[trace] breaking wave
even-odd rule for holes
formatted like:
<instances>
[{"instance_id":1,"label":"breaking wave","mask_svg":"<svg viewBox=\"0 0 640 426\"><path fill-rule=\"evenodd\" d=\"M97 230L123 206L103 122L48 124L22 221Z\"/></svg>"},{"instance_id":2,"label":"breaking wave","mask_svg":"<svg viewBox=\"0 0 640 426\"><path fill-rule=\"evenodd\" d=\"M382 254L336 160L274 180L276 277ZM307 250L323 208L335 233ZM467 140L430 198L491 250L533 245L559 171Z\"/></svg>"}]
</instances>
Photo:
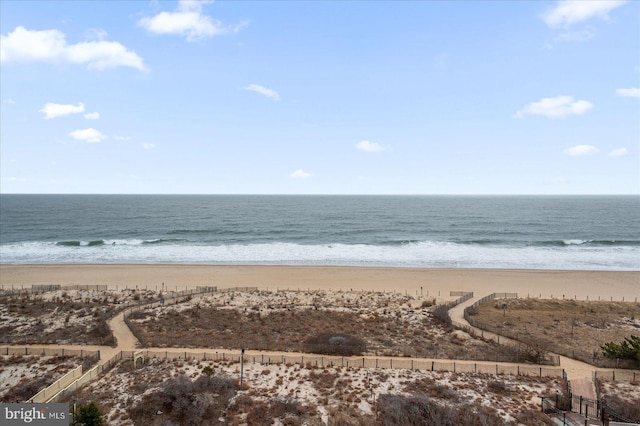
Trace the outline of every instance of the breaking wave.
<instances>
[{"instance_id":1,"label":"breaking wave","mask_svg":"<svg viewBox=\"0 0 640 426\"><path fill-rule=\"evenodd\" d=\"M393 245L351 244L338 243L326 244L300 244L288 242L216 245L196 243L178 239L134 239L130 240L95 240L102 242L93 245L80 241L11 243L0 246L0 262L21 264L30 263L152 263L250 264L413 267L488 268L584 270L640 270L640 244L578 242L517 246L496 244L494 240L482 243L467 243L424 241L403 241Z\"/></svg>"}]
</instances>

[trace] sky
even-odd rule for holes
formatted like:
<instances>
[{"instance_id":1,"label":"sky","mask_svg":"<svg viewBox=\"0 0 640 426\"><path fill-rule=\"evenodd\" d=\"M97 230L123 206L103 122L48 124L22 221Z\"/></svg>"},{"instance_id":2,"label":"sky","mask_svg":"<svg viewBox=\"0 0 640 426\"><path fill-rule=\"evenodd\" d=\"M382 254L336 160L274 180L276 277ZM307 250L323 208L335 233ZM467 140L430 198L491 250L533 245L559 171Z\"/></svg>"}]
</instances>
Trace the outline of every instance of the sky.
<instances>
[{"instance_id":1,"label":"sky","mask_svg":"<svg viewBox=\"0 0 640 426\"><path fill-rule=\"evenodd\" d=\"M0 6L0 193L253 194L640 194L640 2L628 1L218 1L1 1Z\"/></svg>"}]
</instances>

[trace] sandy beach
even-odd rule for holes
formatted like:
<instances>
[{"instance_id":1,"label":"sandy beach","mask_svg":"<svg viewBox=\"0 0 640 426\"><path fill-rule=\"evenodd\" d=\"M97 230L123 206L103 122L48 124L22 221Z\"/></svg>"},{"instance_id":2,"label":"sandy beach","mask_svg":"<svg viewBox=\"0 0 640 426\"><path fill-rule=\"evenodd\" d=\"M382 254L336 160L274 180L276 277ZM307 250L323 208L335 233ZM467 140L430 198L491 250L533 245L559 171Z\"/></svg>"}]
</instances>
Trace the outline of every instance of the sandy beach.
<instances>
[{"instance_id":1,"label":"sandy beach","mask_svg":"<svg viewBox=\"0 0 640 426\"><path fill-rule=\"evenodd\" d=\"M0 287L7 288L29 287L34 284L87 285L106 285L112 288L138 288L159 289L172 290L181 290L203 286L231 287L248 286L271 290L285 289L296 290L324 290L406 292L415 295L448 297L450 290L472 291L478 296L498 292L516 292L522 297L563 298L621 300L633 301L640 297L640 272L524 270L395 268L359 267L271 266L224 266L167 264L127 265L6 265L0 265Z\"/></svg>"}]
</instances>

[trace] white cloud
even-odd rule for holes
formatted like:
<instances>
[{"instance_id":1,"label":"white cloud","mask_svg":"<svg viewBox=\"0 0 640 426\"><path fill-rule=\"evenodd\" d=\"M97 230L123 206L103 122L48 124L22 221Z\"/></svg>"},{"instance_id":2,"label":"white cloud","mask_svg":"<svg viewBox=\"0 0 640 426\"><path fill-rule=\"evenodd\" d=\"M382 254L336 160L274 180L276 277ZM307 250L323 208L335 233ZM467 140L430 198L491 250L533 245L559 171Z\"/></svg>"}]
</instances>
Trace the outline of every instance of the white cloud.
<instances>
[{"instance_id":1,"label":"white cloud","mask_svg":"<svg viewBox=\"0 0 640 426\"><path fill-rule=\"evenodd\" d=\"M77 105L64 104L48 103L39 111L45 114L45 119L50 119L62 116L84 112L85 110L84 104L79 101Z\"/></svg>"},{"instance_id":2,"label":"white cloud","mask_svg":"<svg viewBox=\"0 0 640 426\"><path fill-rule=\"evenodd\" d=\"M90 113L84 114L85 119L90 120L96 120L100 118L100 114L97 112L94 112Z\"/></svg>"},{"instance_id":3,"label":"white cloud","mask_svg":"<svg viewBox=\"0 0 640 426\"><path fill-rule=\"evenodd\" d=\"M559 96L554 98L544 98L539 101L530 103L517 112L515 116L518 118L522 118L526 115L541 115L550 118L561 118L572 115L582 115L594 107L593 103L583 100L579 100L575 101L573 97L569 96Z\"/></svg>"},{"instance_id":4,"label":"white cloud","mask_svg":"<svg viewBox=\"0 0 640 426\"><path fill-rule=\"evenodd\" d=\"M237 24L232 26L227 29L228 32L237 33L248 26L251 22L248 20L243 20ZM242 45L242 43L239 44Z\"/></svg>"},{"instance_id":5,"label":"white cloud","mask_svg":"<svg viewBox=\"0 0 640 426\"><path fill-rule=\"evenodd\" d=\"M377 143L365 140L363 140L356 145L356 149L367 152L380 152L386 149Z\"/></svg>"},{"instance_id":6,"label":"white cloud","mask_svg":"<svg viewBox=\"0 0 640 426\"><path fill-rule=\"evenodd\" d=\"M544 14L542 18L548 26L554 27L561 26L567 26L596 17L602 19L608 19L608 13L614 9L625 4L628 0L563 0L557 2L556 6L548 12Z\"/></svg>"},{"instance_id":7,"label":"white cloud","mask_svg":"<svg viewBox=\"0 0 640 426\"><path fill-rule=\"evenodd\" d=\"M123 136L117 135L113 137L115 138L113 139L120 141L127 141L131 140L131 137L129 136Z\"/></svg>"},{"instance_id":8,"label":"white cloud","mask_svg":"<svg viewBox=\"0 0 640 426\"><path fill-rule=\"evenodd\" d=\"M291 174L290 177L297 179L307 179L312 176L310 175L312 174L303 171L302 169L298 169Z\"/></svg>"},{"instance_id":9,"label":"white cloud","mask_svg":"<svg viewBox=\"0 0 640 426\"><path fill-rule=\"evenodd\" d=\"M143 143L142 146L145 150L149 150L157 148L156 147L156 145L152 143Z\"/></svg>"},{"instance_id":10,"label":"white cloud","mask_svg":"<svg viewBox=\"0 0 640 426\"><path fill-rule=\"evenodd\" d=\"M560 42L585 42L590 40L595 37L595 32L592 27L588 27L584 29L579 31L568 32L562 33L555 37L555 41Z\"/></svg>"},{"instance_id":11,"label":"white cloud","mask_svg":"<svg viewBox=\"0 0 640 426\"><path fill-rule=\"evenodd\" d=\"M92 128L88 128L86 129L80 129L69 133L70 136L77 140L80 140L91 143L97 143L107 138L108 137L97 130Z\"/></svg>"},{"instance_id":12,"label":"white cloud","mask_svg":"<svg viewBox=\"0 0 640 426\"><path fill-rule=\"evenodd\" d=\"M280 97L278 93L274 90L255 84L251 84L251 85L245 87L242 89L249 91L253 91L271 99L275 101L279 101Z\"/></svg>"},{"instance_id":13,"label":"white cloud","mask_svg":"<svg viewBox=\"0 0 640 426\"><path fill-rule=\"evenodd\" d=\"M612 150L609 154L609 156L614 157L620 157L625 156L628 154L628 150L625 148L619 148Z\"/></svg>"},{"instance_id":14,"label":"white cloud","mask_svg":"<svg viewBox=\"0 0 640 426\"><path fill-rule=\"evenodd\" d=\"M238 31L246 26L246 21L232 28L225 28L220 21L213 20L208 16L202 14L202 5L213 2L209 0L196 1L198 0L180 0L177 9L173 12L162 12L152 17L144 17L138 21L138 25L155 34L173 34L186 36L188 41L193 41L207 37Z\"/></svg>"},{"instance_id":15,"label":"white cloud","mask_svg":"<svg viewBox=\"0 0 640 426\"><path fill-rule=\"evenodd\" d=\"M32 31L20 26L6 36L1 35L0 52L0 62L30 62L35 61L68 62L76 64L86 64L87 68L101 70L122 66L135 68L139 70L145 70L142 58L118 42L102 41L87 41L74 44L67 44L64 34L57 30Z\"/></svg>"},{"instance_id":16,"label":"white cloud","mask_svg":"<svg viewBox=\"0 0 640 426\"><path fill-rule=\"evenodd\" d=\"M640 97L640 88L619 88L621 89L616 89L616 93L618 96L627 97Z\"/></svg>"},{"instance_id":17,"label":"white cloud","mask_svg":"<svg viewBox=\"0 0 640 426\"><path fill-rule=\"evenodd\" d=\"M577 145L564 150L564 154L571 156L582 156L595 154L600 151L594 146L590 145Z\"/></svg>"}]
</instances>

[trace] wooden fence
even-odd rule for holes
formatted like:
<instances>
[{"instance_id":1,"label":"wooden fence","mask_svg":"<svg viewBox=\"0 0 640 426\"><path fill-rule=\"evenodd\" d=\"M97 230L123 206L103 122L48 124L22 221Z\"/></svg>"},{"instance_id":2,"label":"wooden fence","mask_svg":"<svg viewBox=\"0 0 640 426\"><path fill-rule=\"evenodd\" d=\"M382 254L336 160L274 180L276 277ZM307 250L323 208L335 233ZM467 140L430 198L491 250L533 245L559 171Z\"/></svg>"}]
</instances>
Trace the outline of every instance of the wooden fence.
<instances>
[{"instance_id":1,"label":"wooden fence","mask_svg":"<svg viewBox=\"0 0 640 426\"><path fill-rule=\"evenodd\" d=\"M597 370L593 372L593 376L594 382L599 379L604 379L612 381L616 381L635 382L640 381L640 370L615 370L597 371Z\"/></svg>"},{"instance_id":2,"label":"wooden fence","mask_svg":"<svg viewBox=\"0 0 640 426\"><path fill-rule=\"evenodd\" d=\"M281 364L295 364L314 367L337 366L351 368L405 369L410 370L451 372L461 372L503 375L519 375L563 378L564 369L557 367L550 367L535 365L522 365L465 361L456 361L448 360L444 361L408 358L368 357L351 357L284 354L278 355L257 353L251 354L245 352L244 362L264 365ZM240 352L205 352L142 350L142 354L145 358L152 359L180 360L221 361L239 363L242 356ZM133 358L133 354L140 351L122 351L122 358Z\"/></svg>"},{"instance_id":3,"label":"wooden fence","mask_svg":"<svg viewBox=\"0 0 640 426\"><path fill-rule=\"evenodd\" d=\"M55 394L51 395L49 399L43 402L56 402L67 393L72 392L110 370L119 362L123 359L123 352L120 351L110 359L92 368L80 376L75 380L67 383L65 387L61 387Z\"/></svg>"},{"instance_id":4,"label":"wooden fence","mask_svg":"<svg viewBox=\"0 0 640 426\"><path fill-rule=\"evenodd\" d=\"M62 376L62 377L46 388L42 390L28 400L27 402L34 403L42 403L49 402L51 398L65 388L71 383L75 381L82 376L83 367L79 366L74 369Z\"/></svg>"},{"instance_id":5,"label":"wooden fence","mask_svg":"<svg viewBox=\"0 0 640 426\"><path fill-rule=\"evenodd\" d=\"M31 347L5 347L0 347L0 355L11 356L33 355L44 356L69 356L82 357L80 358L98 356L100 351L77 349L53 348Z\"/></svg>"}]
</instances>

